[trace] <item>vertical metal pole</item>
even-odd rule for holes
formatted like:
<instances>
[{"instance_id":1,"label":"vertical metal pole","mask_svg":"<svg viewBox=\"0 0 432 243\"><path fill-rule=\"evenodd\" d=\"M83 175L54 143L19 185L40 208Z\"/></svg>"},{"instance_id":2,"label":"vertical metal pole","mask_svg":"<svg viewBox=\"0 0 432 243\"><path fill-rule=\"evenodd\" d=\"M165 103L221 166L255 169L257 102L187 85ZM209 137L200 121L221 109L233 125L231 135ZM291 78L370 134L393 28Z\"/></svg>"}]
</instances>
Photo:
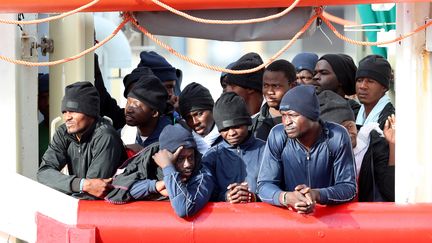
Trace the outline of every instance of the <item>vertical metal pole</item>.
<instances>
[{"instance_id":1,"label":"vertical metal pole","mask_svg":"<svg viewBox=\"0 0 432 243\"><path fill-rule=\"evenodd\" d=\"M396 84L395 83L397 116L396 135L396 202L401 203L428 202L432 202L432 128L431 124L432 120L432 105L431 78L430 74L431 66L431 60L430 53L426 52L425 47L425 34L424 31L402 41L397 47L396 56L397 58L395 72ZM401 3L397 5L397 35L408 33L417 27L424 24L426 19L430 13L430 3Z\"/></svg>"}]
</instances>

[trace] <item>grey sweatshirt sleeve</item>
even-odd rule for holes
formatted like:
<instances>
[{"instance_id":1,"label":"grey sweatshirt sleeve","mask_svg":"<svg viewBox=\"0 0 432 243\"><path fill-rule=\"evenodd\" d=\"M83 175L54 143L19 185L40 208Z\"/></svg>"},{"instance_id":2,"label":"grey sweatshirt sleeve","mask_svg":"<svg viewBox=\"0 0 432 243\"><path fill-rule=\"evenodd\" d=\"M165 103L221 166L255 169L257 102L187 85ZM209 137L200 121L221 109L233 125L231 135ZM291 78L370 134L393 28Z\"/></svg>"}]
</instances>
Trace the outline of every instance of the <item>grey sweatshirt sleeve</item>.
<instances>
[{"instance_id":1,"label":"grey sweatshirt sleeve","mask_svg":"<svg viewBox=\"0 0 432 243\"><path fill-rule=\"evenodd\" d=\"M165 185L170 199L171 205L177 215L182 218L192 216L204 207L209 200L214 187L212 177L208 170L204 167L190 178L186 183L181 181L180 173L171 165L166 167L163 169Z\"/></svg>"}]
</instances>

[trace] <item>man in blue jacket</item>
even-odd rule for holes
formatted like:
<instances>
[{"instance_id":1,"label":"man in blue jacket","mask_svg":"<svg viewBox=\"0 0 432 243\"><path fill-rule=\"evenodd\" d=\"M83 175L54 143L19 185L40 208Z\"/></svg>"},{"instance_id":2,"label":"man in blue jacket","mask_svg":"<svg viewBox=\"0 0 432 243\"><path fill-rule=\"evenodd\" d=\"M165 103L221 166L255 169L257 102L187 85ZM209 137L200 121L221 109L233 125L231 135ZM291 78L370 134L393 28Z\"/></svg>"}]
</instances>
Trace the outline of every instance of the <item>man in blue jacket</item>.
<instances>
[{"instance_id":1,"label":"man in blue jacket","mask_svg":"<svg viewBox=\"0 0 432 243\"><path fill-rule=\"evenodd\" d=\"M216 182L215 189L212 200L217 201L226 201L232 203L243 203L256 201L256 185L260 161L264 150L265 142L255 138L248 128L251 123L251 118L245 102L243 98L232 92L227 92L222 94L215 104L213 111L214 118L218 129L224 141L210 148L203 158L203 162L210 170Z\"/></svg>"},{"instance_id":2,"label":"man in blue jacket","mask_svg":"<svg viewBox=\"0 0 432 243\"><path fill-rule=\"evenodd\" d=\"M300 213L308 213L313 212L315 204L336 204L351 201L356 195L356 185L354 161L349 135L346 130L340 125L319 120L319 103L313 86L305 85L293 88L285 94L281 102L280 108L282 116L282 123L274 127L270 133L264 153L258 179L258 194L262 201L275 205L289 207Z\"/></svg>"},{"instance_id":3,"label":"man in blue jacket","mask_svg":"<svg viewBox=\"0 0 432 243\"><path fill-rule=\"evenodd\" d=\"M204 207L209 200L214 186L212 176L206 168L201 166L201 154L197 151L197 147L191 131L178 124L166 126L159 137L160 150L152 156L156 164L162 169L164 179L159 181L147 179L138 181L131 186L130 193L132 197L137 200L146 199L153 194L159 194L163 196L168 196L174 210L179 217L187 217L195 214Z\"/></svg>"}]
</instances>

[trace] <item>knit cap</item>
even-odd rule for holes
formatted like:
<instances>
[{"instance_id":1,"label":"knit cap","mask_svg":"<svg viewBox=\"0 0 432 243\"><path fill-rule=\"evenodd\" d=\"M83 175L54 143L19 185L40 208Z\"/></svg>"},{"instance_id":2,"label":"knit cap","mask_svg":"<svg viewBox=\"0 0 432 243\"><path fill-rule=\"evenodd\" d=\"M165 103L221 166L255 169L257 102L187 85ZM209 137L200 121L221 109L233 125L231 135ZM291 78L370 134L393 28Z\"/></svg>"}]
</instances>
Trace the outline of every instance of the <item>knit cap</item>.
<instances>
[{"instance_id":1,"label":"knit cap","mask_svg":"<svg viewBox=\"0 0 432 243\"><path fill-rule=\"evenodd\" d=\"M100 112L100 99L99 94L97 90L90 82L86 81L78 82L66 86L65 90L65 94L62 100L61 109L62 114L67 111L73 112L77 112L85 114L94 117L98 117Z\"/></svg>"},{"instance_id":2,"label":"knit cap","mask_svg":"<svg viewBox=\"0 0 432 243\"><path fill-rule=\"evenodd\" d=\"M164 86L160 80L156 76L152 75L147 75L141 77L138 81L133 87L127 96L133 98L137 99L154 109L159 111L159 114L163 114L165 110L168 98L168 94Z\"/></svg>"},{"instance_id":3,"label":"knit cap","mask_svg":"<svg viewBox=\"0 0 432 243\"><path fill-rule=\"evenodd\" d=\"M244 99L233 92L224 92L221 96L216 102L213 109L213 116L217 127L219 131L221 131L227 128L236 126L245 125L252 125L252 120L249 113Z\"/></svg>"},{"instance_id":4,"label":"knit cap","mask_svg":"<svg viewBox=\"0 0 432 243\"><path fill-rule=\"evenodd\" d=\"M285 111L292 110L299 113L304 116L313 121L317 121L319 117L319 104L315 89L315 87L311 85L301 85L293 88L286 92L281 101L280 108L281 111Z\"/></svg>"},{"instance_id":5,"label":"knit cap","mask_svg":"<svg viewBox=\"0 0 432 243\"><path fill-rule=\"evenodd\" d=\"M391 65L389 63L384 57L377 55L369 55L362 59L359 63L359 67L357 71L355 77L355 81L359 78L370 78L376 81L388 89L392 73Z\"/></svg>"},{"instance_id":6,"label":"knit cap","mask_svg":"<svg viewBox=\"0 0 432 243\"><path fill-rule=\"evenodd\" d=\"M324 90L318 94L318 98L320 106L320 118L325 121L336 122L334 123L340 124L345 121L355 121L354 114L347 100L346 100L339 95L332 91L328 90Z\"/></svg>"},{"instance_id":7,"label":"knit cap","mask_svg":"<svg viewBox=\"0 0 432 243\"><path fill-rule=\"evenodd\" d=\"M182 117L186 117L188 113L198 110L213 110L214 102L209 90L200 84L193 82L186 86L180 94L179 99L179 110Z\"/></svg>"}]
</instances>

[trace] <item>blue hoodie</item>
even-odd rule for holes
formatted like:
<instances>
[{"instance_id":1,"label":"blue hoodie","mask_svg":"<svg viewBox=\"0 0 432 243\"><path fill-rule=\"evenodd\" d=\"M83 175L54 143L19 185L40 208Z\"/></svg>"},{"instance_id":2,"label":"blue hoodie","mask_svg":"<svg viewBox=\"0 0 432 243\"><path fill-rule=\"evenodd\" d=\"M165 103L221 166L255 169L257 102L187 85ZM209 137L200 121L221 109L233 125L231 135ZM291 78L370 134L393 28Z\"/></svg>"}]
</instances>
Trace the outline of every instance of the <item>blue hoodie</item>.
<instances>
[{"instance_id":1,"label":"blue hoodie","mask_svg":"<svg viewBox=\"0 0 432 243\"><path fill-rule=\"evenodd\" d=\"M258 173L260 165L259 164L265 148L265 142L250 135L245 142L235 147L224 141L210 148L203 158L202 162L204 166L208 167L215 180L215 189L212 198L215 201L226 201L226 197L227 187L229 184L247 182L249 187L250 192L256 193L256 188Z\"/></svg>"},{"instance_id":2,"label":"blue hoodie","mask_svg":"<svg viewBox=\"0 0 432 243\"><path fill-rule=\"evenodd\" d=\"M350 139L346 129L341 126L334 123L320 121L323 131L321 135L312 147L309 152L295 139L291 139L287 137L283 124L276 125L271 131L269 135L263 157L258 179L258 193L261 201L280 206L279 197L283 191L293 191L297 185L304 184L313 189L318 189L320 194L320 204L335 204L347 202L353 199L356 193L356 175L352 149Z\"/></svg>"}]
</instances>

